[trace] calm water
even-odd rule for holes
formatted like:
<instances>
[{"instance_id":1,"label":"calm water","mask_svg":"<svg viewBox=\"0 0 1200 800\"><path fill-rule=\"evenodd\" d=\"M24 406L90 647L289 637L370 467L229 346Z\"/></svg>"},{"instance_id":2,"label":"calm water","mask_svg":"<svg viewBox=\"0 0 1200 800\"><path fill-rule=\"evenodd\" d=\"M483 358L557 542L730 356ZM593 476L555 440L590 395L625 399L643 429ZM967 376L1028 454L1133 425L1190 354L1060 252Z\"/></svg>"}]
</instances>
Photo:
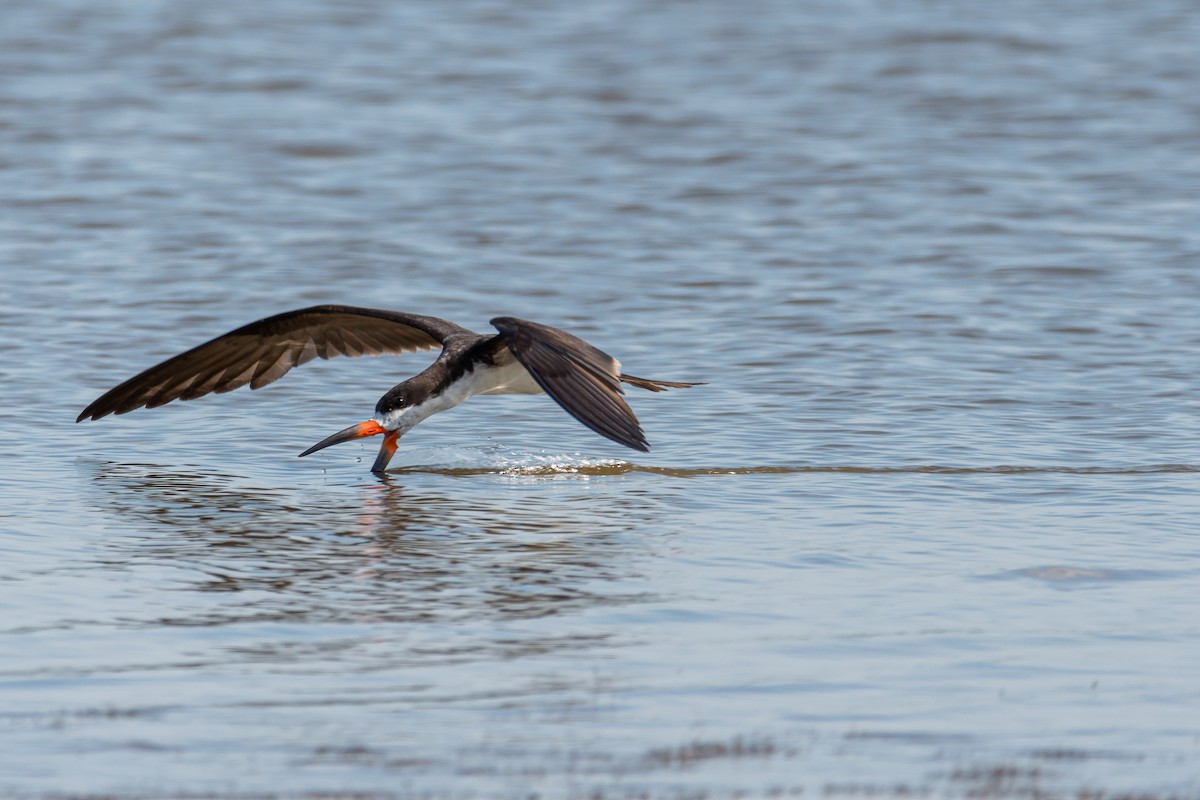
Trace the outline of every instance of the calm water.
<instances>
[{"instance_id":1,"label":"calm water","mask_svg":"<svg viewBox=\"0 0 1200 800\"><path fill-rule=\"evenodd\" d=\"M0 411L0 795L21 797L704 798L803 796L1069 797L1083 790L1200 798L1200 320L1200 7L1190 2L685 3L83 2L6 3L0 34L0 314L5 336ZM276 385L75 426L74 415L102 391L155 361L258 317L317 302L345 302L442 315L480 330L499 313L569 328L619 357L633 374L710 384L664 395L630 394L655 450L639 455L594 436L542 397L481 398L410 433L386 478L367 472L377 443L346 445L297 461L299 450L368 415L381 392L425 364L426 356L310 364Z\"/></svg>"}]
</instances>

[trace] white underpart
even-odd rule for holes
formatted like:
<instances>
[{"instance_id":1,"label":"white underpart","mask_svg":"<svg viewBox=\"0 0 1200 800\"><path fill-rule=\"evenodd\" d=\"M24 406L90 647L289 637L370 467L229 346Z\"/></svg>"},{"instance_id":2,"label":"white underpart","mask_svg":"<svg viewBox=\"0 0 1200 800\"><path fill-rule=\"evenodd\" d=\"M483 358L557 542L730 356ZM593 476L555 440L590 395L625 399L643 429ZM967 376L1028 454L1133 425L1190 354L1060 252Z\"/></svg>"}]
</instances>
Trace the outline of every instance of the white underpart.
<instances>
[{"instance_id":1,"label":"white underpart","mask_svg":"<svg viewBox=\"0 0 1200 800\"><path fill-rule=\"evenodd\" d=\"M442 394L431 397L421 404L397 409L385 415L374 417L375 421L383 427L403 434L431 415L454 407L473 396L483 394L540 394L544 392L526 369L514 361L506 365L494 367L481 367L465 374Z\"/></svg>"},{"instance_id":2,"label":"white underpart","mask_svg":"<svg viewBox=\"0 0 1200 800\"><path fill-rule=\"evenodd\" d=\"M468 377L477 387L461 399L465 400L474 394L542 394L543 390L524 367L514 360L507 365L483 370L477 370ZM459 383L467 383L466 379Z\"/></svg>"}]
</instances>

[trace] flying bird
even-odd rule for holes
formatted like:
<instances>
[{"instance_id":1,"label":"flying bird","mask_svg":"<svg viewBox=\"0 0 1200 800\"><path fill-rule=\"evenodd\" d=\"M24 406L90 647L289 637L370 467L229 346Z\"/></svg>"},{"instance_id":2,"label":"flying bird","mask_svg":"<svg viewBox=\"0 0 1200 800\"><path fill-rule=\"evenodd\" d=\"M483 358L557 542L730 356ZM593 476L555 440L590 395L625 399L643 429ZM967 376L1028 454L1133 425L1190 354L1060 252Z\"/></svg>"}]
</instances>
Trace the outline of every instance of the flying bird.
<instances>
[{"instance_id":1,"label":"flying bird","mask_svg":"<svg viewBox=\"0 0 1200 800\"><path fill-rule=\"evenodd\" d=\"M622 383L655 392L700 384L645 379L622 373L619 361L569 332L509 316L490 320L499 334L480 334L443 319L400 312L338 305L320 305L281 313L246 325L143 371L100 396L80 413L77 422L232 390L245 385L255 390L276 381L291 369L318 357L396 354L442 348L436 360L423 371L391 388L378 400L373 418L335 433L300 453L301 457L342 442L382 434L384 439L371 471L383 472L396 451L398 439L426 418L480 394L547 394L582 424L606 438L644 453L650 449L636 416L622 397Z\"/></svg>"}]
</instances>

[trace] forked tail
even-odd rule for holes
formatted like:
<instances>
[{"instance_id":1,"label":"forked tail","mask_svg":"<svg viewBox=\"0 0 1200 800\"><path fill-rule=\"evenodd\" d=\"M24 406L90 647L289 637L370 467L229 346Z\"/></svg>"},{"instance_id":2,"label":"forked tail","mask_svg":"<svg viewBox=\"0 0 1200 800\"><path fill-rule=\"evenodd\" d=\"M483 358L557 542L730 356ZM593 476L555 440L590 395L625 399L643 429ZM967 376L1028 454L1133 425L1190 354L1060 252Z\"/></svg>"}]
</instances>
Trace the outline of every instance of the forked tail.
<instances>
[{"instance_id":1,"label":"forked tail","mask_svg":"<svg viewBox=\"0 0 1200 800\"><path fill-rule=\"evenodd\" d=\"M620 381L644 389L655 392L659 392L664 391L669 388L686 388L699 385L705 385L702 383L695 383L673 382L647 379L621 373L619 376Z\"/></svg>"}]
</instances>

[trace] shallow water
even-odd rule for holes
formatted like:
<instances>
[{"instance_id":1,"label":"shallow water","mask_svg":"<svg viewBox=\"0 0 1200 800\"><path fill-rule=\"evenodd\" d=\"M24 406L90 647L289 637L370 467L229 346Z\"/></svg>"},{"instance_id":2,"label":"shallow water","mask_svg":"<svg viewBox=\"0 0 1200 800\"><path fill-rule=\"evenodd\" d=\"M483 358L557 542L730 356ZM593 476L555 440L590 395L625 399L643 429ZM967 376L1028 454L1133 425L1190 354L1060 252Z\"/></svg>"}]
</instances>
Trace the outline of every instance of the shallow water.
<instances>
[{"instance_id":1,"label":"shallow water","mask_svg":"<svg viewBox=\"0 0 1200 800\"><path fill-rule=\"evenodd\" d=\"M1072 796L1084 790L1200 797L1200 577L1197 365L1200 234L1200 10L1190 3L682 4L88 3L52 0L6 7L0 39L0 320L6 335L0 483L0 795L23 797L743 797L803 795ZM541 397L482 397L406 435L389 475L371 476L374 442L294 456L331 432L368 417L381 392L423 366L428 356L308 364L276 385L74 426L75 414L102 391L156 361L260 316L323 301L436 313L482 331L492 315L519 315L567 328L617 356L633 374L709 385L665 394L629 393L655 450L643 456L598 438Z\"/></svg>"}]
</instances>

